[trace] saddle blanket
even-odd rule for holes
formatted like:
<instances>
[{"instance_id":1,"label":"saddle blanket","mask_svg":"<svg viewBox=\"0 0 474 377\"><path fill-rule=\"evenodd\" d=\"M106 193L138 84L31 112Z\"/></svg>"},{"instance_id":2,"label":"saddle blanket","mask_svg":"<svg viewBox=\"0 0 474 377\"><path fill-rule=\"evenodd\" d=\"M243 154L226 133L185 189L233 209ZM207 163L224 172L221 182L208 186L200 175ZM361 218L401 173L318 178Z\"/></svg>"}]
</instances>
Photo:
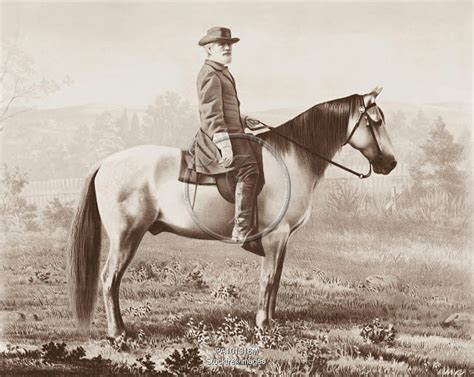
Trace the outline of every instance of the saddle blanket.
<instances>
[{"instance_id":1,"label":"saddle blanket","mask_svg":"<svg viewBox=\"0 0 474 377\"><path fill-rule=\"evenodd\" d=\"M182 182L197 185L216 185L220 194L221 194L224 199L232 203L235 203L235 189L237 181L236 182L234 170L228 173L213 175L206 175L201 173L197 173L194 169L194 163L193 156L186 150L181 150L181 160L178 180ZM257 184L257 196L261 191L265 182L262 155L262 145L258 143L251 143L256 158L259 171L259 180Z\"/></svg>"}]
</instances>

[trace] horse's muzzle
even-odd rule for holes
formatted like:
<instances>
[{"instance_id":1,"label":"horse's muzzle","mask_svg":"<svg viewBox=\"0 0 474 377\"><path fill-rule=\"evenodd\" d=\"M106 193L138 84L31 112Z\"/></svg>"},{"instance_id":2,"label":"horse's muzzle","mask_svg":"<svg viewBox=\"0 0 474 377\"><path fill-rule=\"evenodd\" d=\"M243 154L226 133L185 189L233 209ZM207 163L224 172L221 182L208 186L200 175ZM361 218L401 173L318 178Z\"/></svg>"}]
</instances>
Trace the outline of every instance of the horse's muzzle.
<instances>
[{"instance_id":1,"label":"horse's muzzle","mask_svg":"<svg viewBox=\"0 0 474 377\"><path fill-rule=\"evenodd\" d=\"M386 156L380 156L375 159L371 162L372 164L373 169L376 174L380 174L387 175L396 167L397 163L397 162L393 157L393 156L388 157Z\"/></svg>"}]
</instances>

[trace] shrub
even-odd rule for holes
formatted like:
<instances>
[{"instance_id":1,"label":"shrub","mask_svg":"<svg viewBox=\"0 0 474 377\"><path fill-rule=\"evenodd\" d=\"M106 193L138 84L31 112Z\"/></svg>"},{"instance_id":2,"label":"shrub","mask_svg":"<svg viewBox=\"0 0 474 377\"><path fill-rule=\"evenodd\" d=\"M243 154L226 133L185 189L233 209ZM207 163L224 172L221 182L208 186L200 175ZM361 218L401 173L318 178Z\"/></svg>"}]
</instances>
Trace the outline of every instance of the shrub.
<instances>
[{"instance_id":1,"label":"shrub","mask_svg":"<svg viewBox=\"0 0 474 377\"><path fill-rule=\"evenodd\" d=\"M190 349L183 348L181 352L179 350L175 350L168 358L166 358L163 364L168 371L176 375L180 376L194 374L198 375L198 372L201 367L203 363L202 359L199 354L198 348L188 348Z\"/></svg>"},{"instance_id":2,"label":"shrub","mask_svg":"<svg viewBox=\"0 0 474 377\"><path fill-rule=\"evenodd\" d=\"M464 213L465 205L463 197L454 197L446 192L436 190L434 191L428 191L421 195L419 197L417 201L417 211L418 219L424 220L425 222L432 223L445 223L450 220L457 219L464 217Z\"/></svg>"},{"instance_id":3,"label":"shrub","mask_svg":"<svg viewBox=\"0 0 474 377\"><path fill-rule=\"evenodd\" d=\"M25 199L20 196L28 182L28 175L20 171L18 167L10 170L5 163L0 171L0 217L2 217L2 229L10 231L23 231L38 230L36 206L27 203Z\"/></svg>"},{"instance_id":4,"label":"shrub","mask_svg":"<svg viewBox=\"0 0 474 377\"><path fill-rule=\"evenodd\" d=\"M275 349L280 348L283 342L283 337L281 333L281 327L277 322L273 320L272 322L272 326L268 328L255 327L255 339L258 345L263 348L269 349Z\"/></svg>"},{"instance_id":5,"label":"shrub","mask_svg":"<svg viewBox=\"0 0 474 377\"><path fill-rule=\"evenodd\" d=\"M230 300L228 299L238 298L238 294L236 286L232 284L231 284L227 286L221 285L219 285L219 287L211 292L211 295L216 298L224 300Z\"/></svg>"},{"instance_id":6,"label":"shrub","mask_svg":"<svg viewBox=\"0 0 474 377\"><path fill-rule=\"evenodd\" d=\"M129 273L127 275L128 280L129 280L135 283L140 283L144 282L148 280L152 280L154 277L150 267L149 269L145 264L140 264L140 265L136 267L132 267L129 269Z\"/></svg>"},{"instance_id":7,"label":"shrub","mask_svg":"<svg viewBox=\"0 0 474 377\"><path fill-rule=\"evenodd\" d=\"M300 343L298 349L298 353L305 358L307 364L315 368L320 369L327 365L328 360L333 359L333 352L329 346L328 337L327 333L320 333L316 339L303 339Z\"/></svg>"},{"instance_id":8,"label":"shrub","mask_svg":"<svg viewBox=\"0 0 474 377\"><path fill-rule=\"evenodd\" d=\"M188 329L186 333L186 338L190 341L199 344L210 344L212 334L212 330L205 325L203 321L199 322L196 326L192 317L191 317L188 323L187 322Z\"/></svg>"},{"instance_id":9,"label":"shrub","mask_svg":"<svg viewBox=\"0 0 474 377\"><path fill-rule=\"evenodd\" d=\"M369 324L364 325L360 333L360 334L364 340L372 343L377 344L385 343L389 345L393 345L397 331L392 324L386 325L381 324L379 319L377 318Z\"/></svg>"},{"instance_id":10,"label":"shrub","mask_svg":"<svg viewBox=\"0 0 474 377\"><path fill-rule=\"evenodd\" d=\"M116 338L108 337L106 338L108 343L112 346L112 348L119 352L123 351L126 352L132 349L141 349L149 345L154 342L149 342L143 330L139 329L136 339L129 337L123 332L120 336Z\"/></svg>"},{"instance_id":11,"label":"shrub","mask_svg":"<svg viewBox=\"0 0 474 377\"><path fill-rule=\"evenodd\" d=\"M151 354L148 353L144 356L146 357L137 358L137 360L141 365L143 368L145 372L154 372L155 370L155 365L156 363L151 360Z\"/></svg>"},{"instance_id":12,"label":"shrub","mask_svg":"<svg viewBox=\"0 0 474 377\"><path fill-rule=\"evenodd\" d=\"M42 349L42 357L43 361L53 363L51 362L67 361L71 362L78 361L86 356L85 351L82 347L78 347L69 352L66 349L66 343L57 343L51 342L47 344L43 344Z\"/></svg>"},{"instance_id":13,"label":"shrub","mask_svg":"<svg viewBox=\"0 0 474 377\"><path fill-rule=\"evenodd\" d=\"M223 325L219 328L216 332L217 345L222 345L232 343L241 345L245 344L250 336L251 330L249 323L236 317L232 317L229 313L225 318Z\"/></svg>"},{"instance_id":14,"label":"shrub","mask_svg":"<svg viewBox=\"0 0 474 377\"><path fill-rule=\"evenodd\" d=\"M139 318L143 317L149 313L151 312L151 304L147 302L145 305L137 306L131 306L125 310L125 313L131 314L133 317L137 317Z\"/></svg>"},{"instance_id":15,"label":"shrub","mask_svg":"<svg viewBox=\"0 0 474 377\"><path fill-rule=\"evenodd\" d=\"M204 280L202 273L199 269L197 269L187 274L185 278L184 277L184 282L186 285L195 287L200 288L207 288L208 286L206 282Z\"/></svg>"},{"instance_id":16,"label":"shrub","mask_svg":"<svg viewBox=\"0 0 474 377\"><path fill-rule=\"evenodd\" d=\"M337 182L329 191L327 199L325 203L325 207L326 211L332 213L336 212L353 213L357 212L361 208L361 204L363 199L361 194L357 188L351 185L347 182L341 183Z\"/></svg>"},{"instance_id":17,"label":"shrub","mask_svg":"<svg viewBox=\"0 0 474 377\"><path fill-rule=\"evenodd\" d=\"M74 213L74 208L71 202L62 203L58 198L54 198L53 200L49 202L43 211L43 216L46 224L48 228L53 230L58 228L63 229L68 229L73 217Z\"/></svg>"}]
</instances>

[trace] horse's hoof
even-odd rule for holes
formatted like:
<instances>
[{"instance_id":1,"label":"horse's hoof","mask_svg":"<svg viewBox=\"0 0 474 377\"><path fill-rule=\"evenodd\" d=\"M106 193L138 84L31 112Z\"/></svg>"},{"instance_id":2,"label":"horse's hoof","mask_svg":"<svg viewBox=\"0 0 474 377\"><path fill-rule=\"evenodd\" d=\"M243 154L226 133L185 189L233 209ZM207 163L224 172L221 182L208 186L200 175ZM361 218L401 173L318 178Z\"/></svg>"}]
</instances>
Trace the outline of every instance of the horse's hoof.
<instances>
[{"instance_id":1,"label":"horse's hoof","mask_svg":"<svg viewBox=\"0 0 474 377\"><path fill-rule=\"evenodd\" d=\"M116 340L122 337L126 337L127 335L125 329L121 330L108 331L108 335L107 338Z\"/></svg>"},{"instance_id":2,"label":"horse's hoof","mask_svg":"<svg viewBox=\"0 0 474 377\"><path fill-rule=\"evenodd\" d=\"M260 311L257 313L256 320L256 326L263 329L263 328L268 327L268 319L265 314L265 313Z\"/></svg>"}]
</instances>

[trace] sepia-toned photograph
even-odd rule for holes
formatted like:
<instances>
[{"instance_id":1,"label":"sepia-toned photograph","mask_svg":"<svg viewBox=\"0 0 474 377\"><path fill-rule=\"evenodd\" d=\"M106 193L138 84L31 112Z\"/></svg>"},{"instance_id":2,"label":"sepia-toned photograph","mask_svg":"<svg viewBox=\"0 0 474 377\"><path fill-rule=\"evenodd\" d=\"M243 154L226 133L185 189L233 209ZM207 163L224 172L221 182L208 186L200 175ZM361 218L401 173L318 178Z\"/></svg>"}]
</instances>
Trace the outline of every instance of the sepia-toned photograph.
<instances>
[{"instance_id":1,"label":"sepia-toned photograph","mask_svg":"<svg viewBox=\"0 0 474 377\"><path fill-rule=\"evenodd\" d=\"M10 1L1 1L0 130L0 376L342 376L474 376L474 288L472 200L473 8L472 1L220 1Z\"/></svg>"}]
</instances>

